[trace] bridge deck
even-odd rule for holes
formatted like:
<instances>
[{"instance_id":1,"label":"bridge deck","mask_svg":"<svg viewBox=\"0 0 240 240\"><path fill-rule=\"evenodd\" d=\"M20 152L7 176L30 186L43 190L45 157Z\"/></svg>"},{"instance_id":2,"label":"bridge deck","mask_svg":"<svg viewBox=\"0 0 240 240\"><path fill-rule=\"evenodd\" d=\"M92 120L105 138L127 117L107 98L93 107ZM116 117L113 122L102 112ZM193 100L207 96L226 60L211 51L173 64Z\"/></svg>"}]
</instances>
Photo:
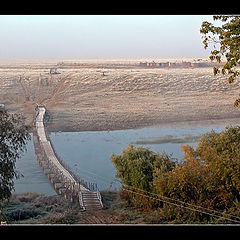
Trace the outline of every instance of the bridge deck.
<instances>
[{"instance_id":1,"label":"bridge deck","mask_svg":"<svg viewBox=\"0 0 240 240\"><path fill-rule=\"evenodd\" d=\"M46 110L44 107L39 107L39 111L36 120L36 128L39 139L45 152L45 153L50 161L56 166L56 168L60 170L66 179L67 179L73 184L76 186L80 185L79 186L81 191L82 190L89 191L89 190L77 182L72 176L62 165L58 160L52 148L50 141L48 141L46 135L43 121Z\"/></svg>"},{"instance_id":2,"label":"bridge deck","mask_svg":"<svg viewBox=\"0 0 240 240\"><path fill-rule=\"evenodd\" d=\"M44 159L45 155L45 163L40 163L44 165L44 164L51 168L50 173L52 170L52 174L56 179L56 180L60 181L63 186L63 191L70 191L71 198L72 200L73 196L77 197L80 204L83 209L99 209L103 207L101 199L100 191L91 191L87 188L85 186L87 186L85 181L77 181L73 176L76 174L72 173L72 174L59 162L58 158L55 153L50 141L48 139L45 132L44 123L44 117L46 113L45 107L38 107L38 113L36 119L36 131L37 135L35 139L40 145L35 147L42 150L42 155L41 159ZM86 184L84 186L80 183ZM51 181L55 181L52 178Z\"/></svg>"}]
</instances>

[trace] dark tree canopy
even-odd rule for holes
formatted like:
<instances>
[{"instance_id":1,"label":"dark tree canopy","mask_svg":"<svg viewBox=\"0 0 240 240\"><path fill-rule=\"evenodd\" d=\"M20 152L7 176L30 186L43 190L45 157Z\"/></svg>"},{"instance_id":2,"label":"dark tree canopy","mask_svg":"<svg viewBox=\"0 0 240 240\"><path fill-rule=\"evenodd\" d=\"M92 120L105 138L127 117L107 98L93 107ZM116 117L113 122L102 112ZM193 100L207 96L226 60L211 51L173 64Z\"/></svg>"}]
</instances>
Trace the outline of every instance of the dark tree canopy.
<instances>
[{"instance_id":1,"label":"dark tree canopy","mask_svg":"<svg viewBox=\"0 0 240 240\"><path fill-rule=\"evenodd\" d=\"M240 63L240 16L213 16L213 21L221 21L221 26L217 26L218 24L215 25L206 21L203 22L200 31L203 35L204 41L203 39L204 49L208 48L210 43L214 43L213 44L214 51L213 49L209 58L213 61L215 60L219 63L226 59L226 62L221 69L218 67L214 67L214 75L219 74L217 73L222 73L223 75L228 74L228 82L231 83L236 80L240 73L237 69ZM237 98L235 102L234 101L234 106L238 106L240 102L240 98Z\"/></svg>"},{"instance_id":2,"label":"dark tree canopy","mask_svg":"<svg viewBox=\"0 0 240 240\"><path fill-rule=\"evenodd\" d=\"M21 153L25 150L25 146L28 140L30 140L30 136L29 131L30 127L24 124L24 120L22 116L17 114L11 115L4 109L0 109L0 202L5 199L7 199L11 196L11 192L14 188L14 178L18 178L19 174L16 170L15 163L16 165L16 160L20 157Z\"/></svg>"}]
</instances>

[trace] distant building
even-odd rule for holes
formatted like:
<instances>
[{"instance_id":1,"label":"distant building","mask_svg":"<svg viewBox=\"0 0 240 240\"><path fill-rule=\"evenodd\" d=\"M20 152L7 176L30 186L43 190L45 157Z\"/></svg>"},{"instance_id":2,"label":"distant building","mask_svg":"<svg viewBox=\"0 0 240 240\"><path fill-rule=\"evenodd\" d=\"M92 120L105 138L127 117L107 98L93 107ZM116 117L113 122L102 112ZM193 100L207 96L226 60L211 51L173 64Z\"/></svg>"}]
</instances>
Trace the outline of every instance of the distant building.
<instances>
[{"instance_id":1,"label":"distant building","mask_svg":"<svg viewBox=\"0 0 240 240\"><path fill-rule=\"evenodd\" d=\"M140 62L139 65L145 67L147 66L147 62Z\"/></svg>"},{"instance_id":2,"label":"distant building","mask_svg":"<svg viewBox=\"0 0 240 240\"><path fill-rule=\"evenodd\" d=\"M164 67L169 67L169 62L164 62L159 64L162 64L159 66Z\"/></svg>"},{"instance_id":3,"label":"distant building","mask_svg":"<svg viewBox=\"0 0 240 240\"><path fill-rule=\"evenodd\" d=\"M154 61L150 62L141 62L140 61L139 66L144 67L148 67L155 68L153 67L160 68L168 68L166 67L173 68L177 68L177 67L181 68L198 67L207 67L209 64L203 62L199 62L195 60L194 62L188 62L184 61L180 62L160 62L158 63ZM199 58L198 60L200 60Z\"/></svg>"},{"instance_id":4,"label":"distant building","mask_svg":"<svg viewBox=\"0 0 240 240\"><path fill-rule=\"evenodd\" d=\"M181 65L183 67L191 67L191 62L182 62Z\"/></svg>"},{"instance_id":5,"label":"distant building","mask_svg":"<svg viewBox=\"0 0 240 240\"><path fill-rule=\"evenodd\" d=\"M150 67L157 67L157 63L153 61L154 62L147 63L147 66ZM159 65L159 64L158 63L158 65Z\"/></svg>"},{"instance_id":6,"label":"distant building","mask_svg":"<svg viewBox=\"0 0 240 240\"><path fill-rule=\"evenodd\" d=\"M170 61L169 66L170 67L177 67L177 63L171 63Z\"/></svg>"},{"instance_id":7,"label":"distant building","mask_svg":"<svg viewBox=\"0 0 240 240\"><path fill-rule=\"evenodd\" d=\"M57 72L57 68L50 68L50 74L59 74L61 73Z\"/></svg>"},{"instance_id":8,"label":"distant building","mask_svg":"<svg viewBox=\"0 0 240 240\"><path fill-rule=\"evenodd\" d=\"M200 67L200 63L197 63L195 62L190 64L192 65L190 66L195 67Z\"/></svg>"}]
</instances>

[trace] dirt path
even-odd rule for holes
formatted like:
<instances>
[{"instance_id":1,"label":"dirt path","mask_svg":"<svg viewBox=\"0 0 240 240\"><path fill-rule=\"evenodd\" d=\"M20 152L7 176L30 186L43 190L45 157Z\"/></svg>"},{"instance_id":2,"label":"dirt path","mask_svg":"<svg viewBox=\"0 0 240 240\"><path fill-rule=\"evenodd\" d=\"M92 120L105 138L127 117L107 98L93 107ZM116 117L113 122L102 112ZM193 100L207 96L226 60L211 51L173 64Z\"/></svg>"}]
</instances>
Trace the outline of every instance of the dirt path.
<instances>
[{"instance_id":1,"label":"dirt path","mask_svg":"<svg viewBox=\"0 0 240 240\"><path fill-rule=\"evenodd\" d=\"M41 102L41 103L46 105L49 106L50 106L56 102L57 102L57 96L63 91L64 85L67 79L68 78L73 74L69 74L66 76L64 76L58 84L53 93L50 97L51 98L46 99L42 101ZM65 90L66 92L66 87Z\"/></svg>"},{"instance_id":2,"label":"dirt path","mask_svg":"<svg viewBox=\"0 0 240 240\"><path fill-rule=\"evenodd\" d=\"M108 214L102 210L98 210L100 211L90 212L85 212L79 213L79 215L81 219L82 220L75 223L76 224L116 224L120 223L120 222L114 219L114 217Z\"/></svg>"}]
</instances>

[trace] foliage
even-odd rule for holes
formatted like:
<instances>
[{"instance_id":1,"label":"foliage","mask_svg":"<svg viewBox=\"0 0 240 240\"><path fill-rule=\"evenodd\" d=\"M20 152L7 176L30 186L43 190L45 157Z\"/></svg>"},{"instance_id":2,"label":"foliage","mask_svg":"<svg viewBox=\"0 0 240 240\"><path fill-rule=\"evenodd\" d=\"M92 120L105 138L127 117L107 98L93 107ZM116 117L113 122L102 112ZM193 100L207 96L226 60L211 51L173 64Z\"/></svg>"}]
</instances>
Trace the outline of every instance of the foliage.
<instances>
[{"instance_id":1,"label":"foliage","mask_svg":"<svg viewBox=\"0 0 240 240\"><path fill-rule=\"evenodd\" d=\"M79 212L79 207L74 205L74 204L69 202L61 196L55 195L51 196L47 196L35 193L26 192L26 193L17 194L13 194L9 200L5 200L3 204L2 219L8 223L69 223L73 223L77 219L77 215Z\"/></svg>"},{"instance_id":2,"label":"foliage","mask_svg":"<svg viewBox=\"0 0 240 240\"><path fill-rule=\"evenodd\" d=\"M11 116L6 110L2 109L0 111L0 201L7 199L11 196L11 192L14 188L14 178L19 178L19 173L16 171L15 166L16 161L20 156L21 153L25 150L25 146L30 137L29 131L30 127L25 125L24 124L24 120L22 116L16 114Z\"/></svg>"},{"instance_id":3,"label":"foliage","mask_svg":"<svg viewBox=\"0 0 240 240\"><path fill-rule=\"evenodd\" d=\"M204 159L209 169L208 180L208 189L212 192L212 196L211 206L218 208L227 208L231 207L234 201L240 201L240 126L237 127L227 127L222 133L217 133L213 131L204 135L199 143L196 151L200 159Z\"/></svg>"},{"instance_id":4,"label":"foliage","mask_svg":"<svg viewBox=\"0 0 240 240\"><path fill-rule=\"evenodd\" d=\"M188 145L182 147L182 149L185 153L184 159L181 163L177 164L175 168L171 171L167 172L163 175L158 175L156 179L156 189L159 195L168 197L179 200L185 202L198 205L203 205L208 197L208 192L205 188L206 184L208 180L206 176L207 169L205 164L197 158L196 153L192 147Z\"/></svg>"},{"instance_id":5,"label":"foliage","mask_svg":"<svg viewBox=\"0 0 240 240\"><path fill-rule=\"evenodd\" d=\"M36 193L30 193L26 192L18 195L16 194L11 195L10 199L4 201L3 204L2 219L6 221L8 223L12 223L20 221L25 221L31 218L39 217L40 216L45 214L45 213L42 208L38 207L37 208L33 202L40 196Z\"/></svg>"},{"instance_id":6,"label":"foliage","mask_svg":"<svg viewBox=\"0 0 240 240\"><path fill-rule=\"evenodd\" d=\"M225 56L226 62L220 71L219 67L213 67L214 75L221 73L224 75L227 73L229 75L228 82L231 83L239 76L239 71L235 67L240 64L240 16L213 16L213 20L217 20L221 21L222 26L214 26L213 24L206 21L203 22L200 31L204 36L203 44L205 49L209 47L209 43L214 43L214 50L211 51L210 60L216 60L219 64ZM238 106L240 101L240 97L234 102L234 106Z\"/></svg>"},{"instance_id":7,"label":"foliage","mask_svg":"<svg viewBox=\"0 0 240 240\"><path fill-rule=\"evenodd\" d=\"M161 154L157 154L145 148L141 147L135 148L131 145L118 156L113 154L111 158L117 170L116 176L122 180L122 190L120 193L120 197L128 206L148 210L161 209L162 217L162 221L168 221L176 223L184 222L188 223L192 222L196 223L209 222L223 223L229 221L223 218L217 219L202 212L194 211L184 207L189 206L196 206L200 209L210 209L236 215L239 216L240 212L239 204L240 200L240 126L235 127L228 127L223 131L219 133L212 131L202 135L195 149L190 145L180 146L184 154L184 158L177 163L169 156L165 153ZM167 200L163 203L160 201L152 200L150 192L154 194L158 199ZM176 208L176 204L181 206Z\"/></svg>"},{"instance_id":8,"label":"foliage","mask_svg":"<svg viewBox=\"0 0 240 240\"><path fill-rule=\"evenodd\" d=\"M164 176L157 179L157 189L159 194L188 203L207 208L219 210L224 210L233 206L233 202L239 201L240 197L240 127L229 127L219 134L214 131L204 134L199 141L199 142L195 151L190 145L182 146L184 154L184 159L171 171Z\"/></svg>"},{"instance_id":9,"label":"foliage","mask_svg":"<svg viewBox=\"0 0 240 240\"><path fill-rule=\"evenodd\" d=\"M156 174L162 174L167 171L169 171L173 168L175 164L173 160L166 153L158 154L151 151L147 148L139 147L136 148L132 145L128 145L127 149L123 150L121 155L112 154L111 159L117 170L116 177L121 179L122 185L122 190L120 195L122 199L124 199L127 204L132 206L146 208L151 208L151 207L159 204L159 203L143 195L148 194L145 192L154 192L154 183L153 179Z\"/></svg>"}]
</instances>

